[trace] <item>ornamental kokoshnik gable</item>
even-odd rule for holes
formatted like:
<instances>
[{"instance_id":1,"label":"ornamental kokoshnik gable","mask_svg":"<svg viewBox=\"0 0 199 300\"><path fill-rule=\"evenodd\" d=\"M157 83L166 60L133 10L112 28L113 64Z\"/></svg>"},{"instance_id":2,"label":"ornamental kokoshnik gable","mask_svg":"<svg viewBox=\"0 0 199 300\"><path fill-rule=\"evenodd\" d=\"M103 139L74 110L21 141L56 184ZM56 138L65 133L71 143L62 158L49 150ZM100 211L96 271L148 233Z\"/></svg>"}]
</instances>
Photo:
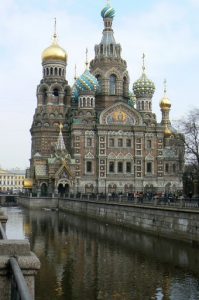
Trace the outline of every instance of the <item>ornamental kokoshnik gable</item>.
<instances>
[{"instance_id":1,"label":"ornamental kokoshnik gable","mask_svg":"<svg viewBox=\"0 0 199 300\"><path fill-rule=\"evenodd\" d=\"M164 96L160 103L162 115L162 121L158 123L152 109L152 100L155 89L154 83L148 79L145 69L145 56L143 55L142 75L133 85L133 92L129 92L129 78L126 61L121 57L121 45L115 42L112 25L115 14L114 10L108 2L101 13L104 23L104 27L101 42L95 46L95 57L89 64L86 58L86 69L80 77L75 79L74 86L70 87L66 78L67 54L65 50L60 47L57 40L56 25L52 44L43 51L42 58L43 76L37 88L37 104L31 129L32 143L29 176L32 180L32 191L45 195L49 193L119 193L144 192L151 191L155 192L176 191L182 189L182 176L184 161L184 148L179 138L179 134L171 125L169 115L171 104L166 95L166 83Z\"/></svg>"}]
</instances>

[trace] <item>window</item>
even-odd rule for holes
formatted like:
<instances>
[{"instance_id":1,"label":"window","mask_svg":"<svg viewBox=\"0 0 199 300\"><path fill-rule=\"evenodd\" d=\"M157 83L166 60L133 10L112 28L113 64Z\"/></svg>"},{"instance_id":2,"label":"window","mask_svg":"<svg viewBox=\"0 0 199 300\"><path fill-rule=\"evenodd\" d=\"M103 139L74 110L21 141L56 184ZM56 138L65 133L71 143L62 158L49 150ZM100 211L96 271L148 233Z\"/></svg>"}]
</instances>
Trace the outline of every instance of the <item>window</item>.
<instances>
[{"instance_id":1,"label":"window","mask_svg":"<svg viewBox=\"0 0 199 300\"><path fill-rule=\"evenodd\" d=\"M168 173L169 171L169 164L167 162L165 165L165 173Z\"/></svg>"},{"instance_id":2,"label":"window","mask_svg":"<svg viewBox=\"0 0 199 300\"><path fill-rule=\"evenodd\" d=\"M109 141L109 145L110 147L114 147L115 142L113 138L110 138Z\"/></svg>"},{"instance_id":3,"label":"window","mask_svg":"<svg viewBox=\"0 0 199 300\"><path fill-rule=\"evenodd\" d=\"M118 139L118 147L123 147L123 140L122 139Z\"/></svg>"},{"instance_id":4,"label":"window","mask_svg":"<svg viewBox=\"0 0 199 300\"><path fill-rule=\"evenodd\" d=\"M58 97L59 96L59 92L57 88L56 87L53 91L53 96Z\"/></svg>"},{"instance_id":5,"label":"window","mask_svg":"<svg viewBox=\"0 0 199 300\"><path fill-rule=\"evenodd\" d=\"M151 149L152 145L152 144L151 140L147 140L147 145L146 143L147 149Z\"/></svg>"},{"instance_id":6,"label":"window","mask_svg":"<svg viewBox=\"0 0 199 300\"><path fill-rule=\"evenodd\" d=\"M123 162L118 162L118 173L123 173Z\"/></svg>"},{"instance_id":7,"label":"window","mask_svg":"<svg viewBox=\"0 0 199 300\"><path fill-rule=\"evenodd\" d=\"M176 164L173 164L173 173L176 173Z\"/></svg>"},{"instance_id":8,"label":"window","mask_svg":"<svg viewBox=\"0 0 199 300\"><path fill-rule=\"evenodd\" d=\"M152 163L151 162L147 162L147 173L152 173Z\"/></svg>"},{"instance_id":9,"label":"window","mask_svg":"<svg viewBox=\"0 0 199 300\"><path fill-rule=\"evenodd\" d=\"M87 138L87 147L91 147L92 145L92 138Z\"/></svg>"},{"instance_id":10,"label":"window","mask_svg":"<svg viewBox=\"0 0 199 300\"><path fill-rule=\"evenodd\" d=\"M110 173L114 173L114 162L109 162L109 171Z\"/></svg>"},{"instance_id":11,"label":"window","mask_svg":"<svg viewBox=\"0 0 199 300\"><path fill-rule=\"evenodd\" d=\"M131 162L126 162L126 171L127 173L131 173Z\"/></svg>"},{"instance_id":12,"label":"window","mask_svg":"<svg viewBox=\"0 0 199 300\"><path fill-rule=\"evenodd\" d=\"M111 75L109 81L109 91L111 95L115 95L116 93L116 76L115 75Z\"/></svg>"},{"instance_id":13,"label":"window","mask_svg":"<svg viewBox=\"0 0 199 300\"><path fill-rule=\"evenodd\" d=\"M91 173L92 171L92 162L91 161L87 161L86 164L86 172Z\"/></svg>"},{"instance_id":14,"label":"window","mask_svg":"<svg viewBox=\"0 0 199 300\"><path fill-rule=\"evenodd\" d=\"M126 147L131 147L131 139L127 139L126 142Z\"/></svg>"}]
</instances>

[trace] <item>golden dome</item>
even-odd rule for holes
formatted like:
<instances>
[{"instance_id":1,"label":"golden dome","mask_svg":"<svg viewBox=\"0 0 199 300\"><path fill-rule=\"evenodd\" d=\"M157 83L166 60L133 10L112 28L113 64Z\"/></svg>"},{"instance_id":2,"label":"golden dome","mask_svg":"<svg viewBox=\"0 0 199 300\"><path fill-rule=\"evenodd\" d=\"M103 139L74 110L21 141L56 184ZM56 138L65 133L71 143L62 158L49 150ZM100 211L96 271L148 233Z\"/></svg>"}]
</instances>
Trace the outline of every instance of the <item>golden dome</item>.
<instances>
[{"instance_id":1,"label":"golden dome","mask_svg":"<svg viewBox=\"0 0 199 300\"><path fill-rule=\"evenodd\" d=\"M167 126L166 124L164 132L164 136L167 138L171 137L172 133L172 131L168 128L168 124Z\"/></svg>"},{"instance_id":2,"label":"golden dome","mask_svg":"<svg viewBox=\"0 0 199 300\"><path fill-rule=\"evenodd\" d=\"M161 109L170 109L171 107L171 103L169 99L169 97L168 99L165 95L165 98L164 96L160 102L160 105Z\"/></svg>"},{"instance_id":3,"label":"golden dome","mask_svg":"<svg viewBox=\"0 0 199 300\"><path fill-rule=\"evenodd\" d=\"M57 38L56 34L55 33L53 37L53 41L51 45L51 46L45 49L42 54L42 62L60 60L64 62L68 61L67 60L67 54L65 50L58 45Z\"/></svg>"},{"instance_id":4,"label":"golden dome","mask_svg":"<svg viewBox=\"0 0 199 300\"><path fill-rule=\"evenodd\" d=\"M33 180L29 178L25 178L23 182L23 188L26 189L32 189L33 185Z\"/></svg>"}]
</instances>

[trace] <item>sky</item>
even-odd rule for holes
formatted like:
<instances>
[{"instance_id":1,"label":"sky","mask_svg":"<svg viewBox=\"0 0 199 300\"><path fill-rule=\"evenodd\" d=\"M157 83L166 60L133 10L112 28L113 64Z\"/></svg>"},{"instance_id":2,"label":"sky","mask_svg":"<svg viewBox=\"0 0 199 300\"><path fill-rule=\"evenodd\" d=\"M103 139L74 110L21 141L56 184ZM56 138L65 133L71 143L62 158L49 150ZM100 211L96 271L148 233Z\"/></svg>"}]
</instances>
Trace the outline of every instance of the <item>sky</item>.
<instances>
[{"instance_id":1,"label":"sky","mask_svg":"<svg viewBox=\"0 0 199 300\"><path fill-rule=\"evenodd\" d=\"M85 67L85 51L88 47L90 61L94 56L94 45L100 43L103 27L103 21L100 15L101 9L106 5L106 0L0 0L0 166L5 169L18 168L24 169L28 167L31 149L31 140L30 129L36 105L36 88L42 78L41 52L51 44L55 17L57 18L57 30L60 44L68 53L67 79L72 86L74 80L74 66L77 65L77 75L81 75ZM163 95L163 80L167 78L167 94L172 104L170 115L171 122L184 118L188 112L198 106L199 64L199 0L146 0L142 1L130 0L110 0L111 4L116 10L113 26L116 41L122 45L122 57L126 60L131 81L130 86L131 90L134 82L140 77L142 68L142 53L146 54L146 72L149 78L155 82L156 90L153 99L153 110L157 116L157 121L161 120L159 103Z\"/></svg>"}]
</instances>

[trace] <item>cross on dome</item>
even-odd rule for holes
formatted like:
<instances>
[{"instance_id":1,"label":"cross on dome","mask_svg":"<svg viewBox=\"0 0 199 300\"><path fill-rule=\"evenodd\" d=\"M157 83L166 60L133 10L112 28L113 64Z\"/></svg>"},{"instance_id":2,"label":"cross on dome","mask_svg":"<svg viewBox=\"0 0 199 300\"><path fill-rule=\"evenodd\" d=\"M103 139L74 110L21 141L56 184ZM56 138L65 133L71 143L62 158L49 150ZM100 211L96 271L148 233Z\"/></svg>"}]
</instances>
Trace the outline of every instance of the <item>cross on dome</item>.
<instances>
[{"instance_id":1,"label":"cross on dome","mask_svg":"<svg viewBox=\"0 0 199 300\"><path fill-rule=\"evenodd\" d=\"M143 62L142 69L144 73L145 70L145 59L146 55L143 53L142 58Z\"/></svg>"}]
</instances>

